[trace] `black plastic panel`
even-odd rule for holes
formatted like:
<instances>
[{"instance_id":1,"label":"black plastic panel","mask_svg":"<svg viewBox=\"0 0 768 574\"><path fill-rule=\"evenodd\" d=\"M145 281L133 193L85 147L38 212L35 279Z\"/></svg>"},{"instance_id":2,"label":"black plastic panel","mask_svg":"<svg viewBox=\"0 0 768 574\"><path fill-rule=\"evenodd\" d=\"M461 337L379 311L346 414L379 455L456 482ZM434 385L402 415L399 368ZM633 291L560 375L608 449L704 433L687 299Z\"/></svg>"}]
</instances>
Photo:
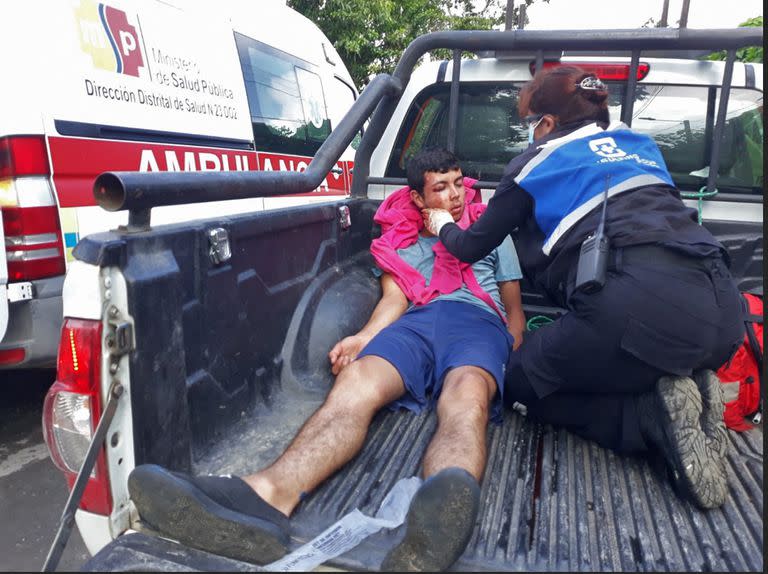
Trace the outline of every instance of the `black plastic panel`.
<instances>
[{"instance_id":1,"label":"black plastic panel","mask_svg":"<svg viewBox=\"0 0 768 574\"><path fill-rule=\"evenodd\" d=\"M105 572L109 571L132 572L221 571L225 572L248 571L255 570L252 565L189 548L167 540L141 533L130 533L117 539L84 564L80 571Z\"/></svg>"},{"instance_id":2,"label":"black plastic panel","mask_svg":"<svg viewBox=\"0 0 768 574\"><path fill-rule=\"evenodd\" d=\"M158 227L149 232L130 234L107 233L86 237L77 246L75 256L92 264L120 266L125 276L138 347L131 354L131 371L136 463L158 463L180 470L191 469L192 461L206 451L250 405L268 400L278 385L283 362L282 349L290 322L304 293L318 276L361 253L366 253L370 243L372 218L377 202L366 200L345 201L350 208L353 227L342 231L339 226L338 204L320 204ZM228 231L233 256L230 261L217 267L210 261L207 230L220 226ZM375 297L375 284L367 286L368 298Z\"/></svg>"},{"instance_id":3,"label":"black plastic panel","mask_svg":"<svg viewBox=\"0 0 768 574\"><path fill-rule=\"evenodd\" d=\"M739 286L742 291L758 290L762 292L763 284L763 223L755 223L724 221L706 221L705 225L726 248L730 254L731 262L731 271Z\"/></svg>"}]
</instances>

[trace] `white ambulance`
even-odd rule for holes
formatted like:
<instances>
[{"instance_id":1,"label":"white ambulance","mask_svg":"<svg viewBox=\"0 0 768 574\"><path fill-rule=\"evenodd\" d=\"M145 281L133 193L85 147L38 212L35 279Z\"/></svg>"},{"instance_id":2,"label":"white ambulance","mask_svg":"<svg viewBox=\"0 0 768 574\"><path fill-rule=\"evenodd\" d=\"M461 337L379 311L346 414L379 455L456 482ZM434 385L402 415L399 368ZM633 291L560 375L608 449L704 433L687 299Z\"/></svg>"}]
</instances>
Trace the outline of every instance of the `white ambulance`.
<instances>
[{"instance_id":1,"label":"white ambulance","mask_svg":"<svg viewBox=\"0 0 768 574\"><path fill-rule=\"evenodd\" d=\"M218 0L211 3L191 0L49 0L0 4L0 164L0 369L54 366L61 319L61 288L68 260L79 237L127 223L127 213L108 213L95 205L91 187L96 176L105 171L303 170L358 95L353 80L330 42L316 25L278 0ZM326 201L349 194L354 149L349 149L318 189L304 197L254 199L153 209L153 225L219 214L243 212L312 201Z\"/></svg>"}]
</instances>

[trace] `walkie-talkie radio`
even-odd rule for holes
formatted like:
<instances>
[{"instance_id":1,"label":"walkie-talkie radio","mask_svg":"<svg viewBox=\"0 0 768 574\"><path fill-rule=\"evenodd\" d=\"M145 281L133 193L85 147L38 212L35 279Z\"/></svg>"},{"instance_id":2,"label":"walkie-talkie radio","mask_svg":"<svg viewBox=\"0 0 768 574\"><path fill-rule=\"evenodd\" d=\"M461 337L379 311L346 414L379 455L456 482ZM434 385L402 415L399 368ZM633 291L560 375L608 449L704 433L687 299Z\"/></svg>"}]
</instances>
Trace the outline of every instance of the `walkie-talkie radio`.
<instances>
[{"instance_id":1,"label":"walkie-talkie radio","mask_svg":"<svg viewBox=\"0 0 768 574\"><path fill-rule=\"evenodd\" d=\"M595 233L584 240L581 246L580 251L575 285L573 289L586 293L592 293L598 291L603 287L606 277L610 244L609 238L605 234L605 223L610 177L607 175L602 204L602 211L600 223Z\"/></svg>"}]
</instances>

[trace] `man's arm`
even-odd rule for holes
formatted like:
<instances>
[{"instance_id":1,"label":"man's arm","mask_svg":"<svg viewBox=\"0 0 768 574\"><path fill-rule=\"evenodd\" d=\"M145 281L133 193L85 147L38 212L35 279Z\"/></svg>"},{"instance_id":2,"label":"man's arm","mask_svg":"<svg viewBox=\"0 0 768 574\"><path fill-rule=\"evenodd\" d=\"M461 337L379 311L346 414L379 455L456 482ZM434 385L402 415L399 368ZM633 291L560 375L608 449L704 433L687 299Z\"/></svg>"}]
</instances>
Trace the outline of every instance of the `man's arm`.
<instances>
[{"instance_id":1,"label":"man's arm","mask_svg":"<svg viewBox=\"0 0 768 574\"><path fill-rule=\"evenodd\" d=\"M500 296L507 314L507 329L514 338L513 350L517 350L522 342L526 324L525 317L522 307L520 282L516 280L512 281L499 282L499 286Z\"/></svg>"},{"instance_id":2,"label":"man's arm","mask_svg":"<svg viewBox=\"0 0 768 574\"><path fill-rule=\"evenodd\" d=\"M354 360L366 344L381 330L394 322L405 313L408 308L408 300L404 293L394 280L390 274L386 273L381 276L382 297L375 308L368 322L357 334L344 338L335 345L329 353L332 373L337 376L341 370Z\"/></svg>"}]
</instances>

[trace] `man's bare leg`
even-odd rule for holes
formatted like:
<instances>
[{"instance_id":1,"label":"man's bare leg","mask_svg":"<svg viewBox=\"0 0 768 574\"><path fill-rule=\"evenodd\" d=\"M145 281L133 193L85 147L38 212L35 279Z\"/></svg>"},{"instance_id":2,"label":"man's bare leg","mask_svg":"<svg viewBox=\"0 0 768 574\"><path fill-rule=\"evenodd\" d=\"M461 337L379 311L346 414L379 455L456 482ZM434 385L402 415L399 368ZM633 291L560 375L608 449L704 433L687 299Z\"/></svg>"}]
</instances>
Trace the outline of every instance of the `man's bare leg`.
<instances>
[{"instance_id":1,"label":"man's bare leg","mask_svg":"<svg viewBox=\"0 0 768 574\"><path fill-rule=\"evenodd\" d=\"M480 479L483 475L486 461L486 432L490 402L496 391L496 383L490 374L478 367L461 367L450 372L446 377L437 407L438 428L426 452L423 465L425 481L414 497L406 519L406 530L403 540L389 552L381 566L381 571L436 571L446 569L458 559L464 551L473 531L480 504Z\"/></svg>"},{"instance_id":2,"label":"man's bare leg","mask_svg":"<svg viewBox=\"0 0 768 574\"><path fill-rule=\"evenodd\" d=\"M254 474L242 477L263 499L286 515L290 515L299 501L301 494L310 492L359 452L363 445L371 420L377 411L405 393L405 387L399 372L388 361L376 356L366 356L350 364L338 376L331 391L323 404L304 424L282 455L270 466Z\"/></svg>"},{"instance_id":3,"label":"man's bare leg","mask_svg":"<svg viewBox=\"0 0 768 574\"><path fill-rule=\"evenodd\" d=\"M128 482L129 493L144 524L181 543L217 554L261 564L271 562L283 556L289 547L290 524L288 517L298 502L301 493L310 491L359 451L365 439L370 422L375 412L404 393L404 386L398 371L385 360L369 355L343 369L324 403L303 426L287 449L270 467L248 477L218 476L191 476L150 464L139 465L131 472Z\"/></svg>"},{"instance_id":4,"label":"man's bare leg","mask_svg":"<svg viewBox=\"0 0 768 574\"><path fill-rule=\"evenodd\" d=\"M424 477L428 478L446 468L457 467L465 469L479 482L483 475L487 457L486 434L490 403L496 392L496 384L494 378L485 370L477 367L467 366L451 370L446 376L443 387L437 406L438 426L435 434L425 454L423 463Z\"/></svg>"}]
</instances>

